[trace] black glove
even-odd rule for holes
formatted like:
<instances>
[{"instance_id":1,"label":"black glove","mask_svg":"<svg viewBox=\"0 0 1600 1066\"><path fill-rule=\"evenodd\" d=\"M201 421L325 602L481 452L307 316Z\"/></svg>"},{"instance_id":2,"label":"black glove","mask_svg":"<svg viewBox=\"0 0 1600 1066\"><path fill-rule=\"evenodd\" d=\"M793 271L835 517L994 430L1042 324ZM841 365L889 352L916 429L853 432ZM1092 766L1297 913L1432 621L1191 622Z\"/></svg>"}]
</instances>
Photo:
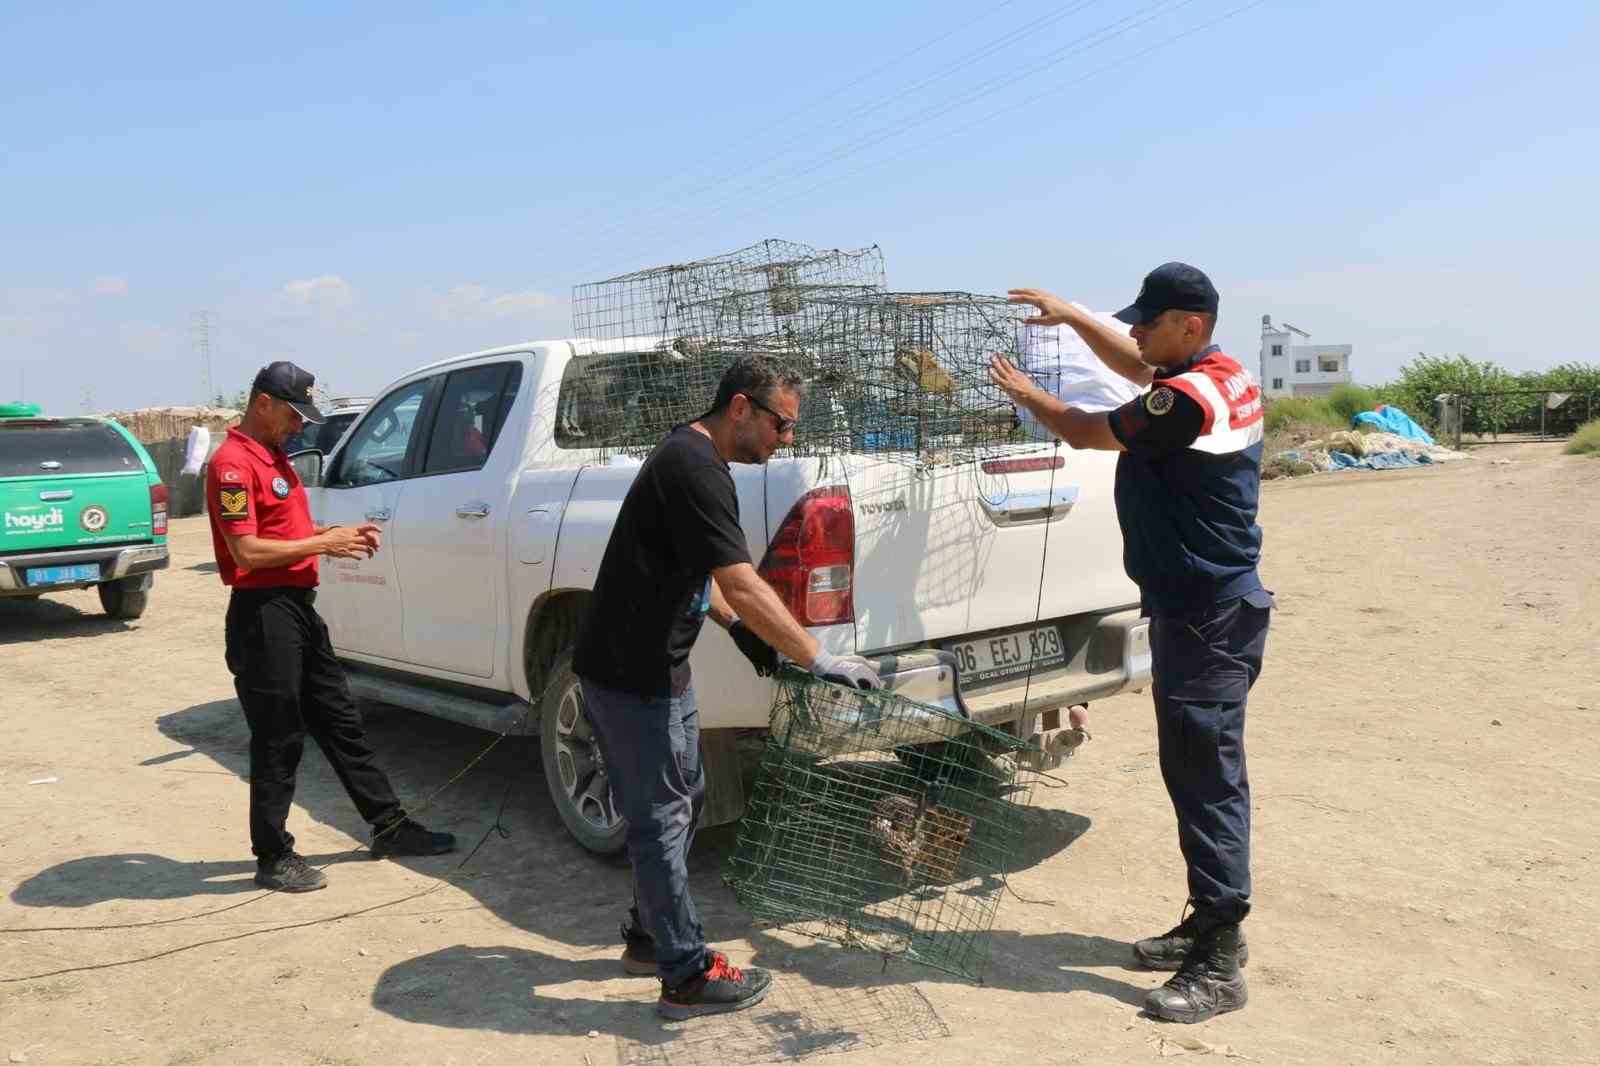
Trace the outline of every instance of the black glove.
<instances>
[{"instance_id":1,"label":"black glove","mask_svg":"<svg viewBox=\"0 0 1600 1066\"><path fill-rule=\"evenodd\" d=\"M729 628L728 632L740 650L753 665L758 676L766 677L776 673L779 667L778 653L740 620L735 620Z\"/></svg>"}]
</instances>

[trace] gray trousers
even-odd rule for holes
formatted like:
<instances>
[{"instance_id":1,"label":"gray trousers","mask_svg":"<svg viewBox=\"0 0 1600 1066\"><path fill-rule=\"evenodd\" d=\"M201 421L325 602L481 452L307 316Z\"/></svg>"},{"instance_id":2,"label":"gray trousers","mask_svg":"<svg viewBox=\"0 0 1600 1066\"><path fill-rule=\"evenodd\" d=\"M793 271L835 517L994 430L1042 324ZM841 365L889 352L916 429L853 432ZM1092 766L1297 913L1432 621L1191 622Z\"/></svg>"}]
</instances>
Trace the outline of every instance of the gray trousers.
<instances>
[{"instance_id":1,"label":"gray trousers","mask_svg":"<svg viewBox=\"0 0 1600 1066\"><path fill-rule=\"evenodd\" d=\"M692 685L679 697L650 698L611 689L580 678L588 713L594 725L618 810L628 823L627 848L633 872L636 921L654 939L659 977L670 987L702 972L707 964L704 934L689 889L686 861L703 804L705 785L700 759L698 714Z\"/></svg>"}]
</instances>

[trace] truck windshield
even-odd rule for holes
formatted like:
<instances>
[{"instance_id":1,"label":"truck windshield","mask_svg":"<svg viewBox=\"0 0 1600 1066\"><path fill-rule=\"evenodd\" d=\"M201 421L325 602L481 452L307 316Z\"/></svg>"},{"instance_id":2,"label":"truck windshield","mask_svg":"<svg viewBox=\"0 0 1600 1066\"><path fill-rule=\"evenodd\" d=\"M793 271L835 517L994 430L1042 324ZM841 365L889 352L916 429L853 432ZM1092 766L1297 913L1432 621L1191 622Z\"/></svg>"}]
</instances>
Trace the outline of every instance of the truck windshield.
<instances>
[{"instance_id":1,"label":"truck windshield","mask_svg":"<svg viewBox=\"0 0 1600 1066\"><path fill-rule=\"evenodd\" d=\"M28 420L0 420L0 478L96 473L128 473L144 469L141 460L123 437L110 427L97 421L79 420L42 421Z\"/></svg>"}]
</instances>

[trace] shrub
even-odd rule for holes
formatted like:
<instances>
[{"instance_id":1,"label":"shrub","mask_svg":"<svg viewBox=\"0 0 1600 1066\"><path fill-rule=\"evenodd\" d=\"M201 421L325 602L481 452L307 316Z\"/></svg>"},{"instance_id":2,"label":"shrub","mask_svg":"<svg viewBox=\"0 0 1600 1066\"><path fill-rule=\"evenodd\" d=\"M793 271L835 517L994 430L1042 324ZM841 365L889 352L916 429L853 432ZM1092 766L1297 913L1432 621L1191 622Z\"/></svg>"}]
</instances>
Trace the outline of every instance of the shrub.
<instances>
[{"instance_id":1,"label":"shrub","mask_svg":"<svg viewBox=\"0 0 1600 1066\"><path fill-rule=\"evenodd\" d=\"M1584 424L1563 449L1566 454L1584 454L1592 456L1600 456L1600 418Z\"/></svg>"},{"instance_id":2,"label":"shrub","mask_svg":"<svg viewBox=\"0 0 1600 1066\"><path fill-rule=\"evenodd\" d=\"M1348 428L1348 418L1343 418L1331 407L1326 398L1318 397L1288 397L1269 401L1265 405L1265 432L1271 433L1280 429L1290 422L1306 423L1337 428Z\"/></svg>"},{"instance_id":3,"label":"shrub","mask_svg":"<svg viewBox=\"0 0 1600 1066\"><path fill-rule=\"evenodd\" d=\"M1343 419L1344 426L1348 427L1353 416L1360 412L1373 410L1379 401L1373 390L1354 384L1341 384L1334 387L1325 399L1329 407Z\"/></svg>"}]
</instances>

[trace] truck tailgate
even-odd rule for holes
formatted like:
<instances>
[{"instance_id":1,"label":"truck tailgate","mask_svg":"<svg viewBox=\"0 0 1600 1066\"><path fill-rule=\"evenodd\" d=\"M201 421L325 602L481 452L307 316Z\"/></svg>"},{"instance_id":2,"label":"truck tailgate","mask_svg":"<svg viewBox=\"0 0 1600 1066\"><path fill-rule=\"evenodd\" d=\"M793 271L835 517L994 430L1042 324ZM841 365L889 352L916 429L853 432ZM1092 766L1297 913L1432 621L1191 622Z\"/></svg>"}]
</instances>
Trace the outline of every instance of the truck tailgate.
<instances>
[{"instance_id":1,"label":"truck tailgate","mask_svg":"<svg viewBox=\"0 0 1600 1066\"><path fill-rule=\"evenodd\" d=\"M855 511L856 547L854 596L858 650L865 653L917 644L937 643L966 634L1023 626L1027 623L1136 603L1139 594L1122 567L1122 543L1112 496L1116 454L1074 450L1063 445L1008 456L1010 467L978 462L921 470L898 463L856 458L845 464Z\"/></svg>"}]
</instances>

